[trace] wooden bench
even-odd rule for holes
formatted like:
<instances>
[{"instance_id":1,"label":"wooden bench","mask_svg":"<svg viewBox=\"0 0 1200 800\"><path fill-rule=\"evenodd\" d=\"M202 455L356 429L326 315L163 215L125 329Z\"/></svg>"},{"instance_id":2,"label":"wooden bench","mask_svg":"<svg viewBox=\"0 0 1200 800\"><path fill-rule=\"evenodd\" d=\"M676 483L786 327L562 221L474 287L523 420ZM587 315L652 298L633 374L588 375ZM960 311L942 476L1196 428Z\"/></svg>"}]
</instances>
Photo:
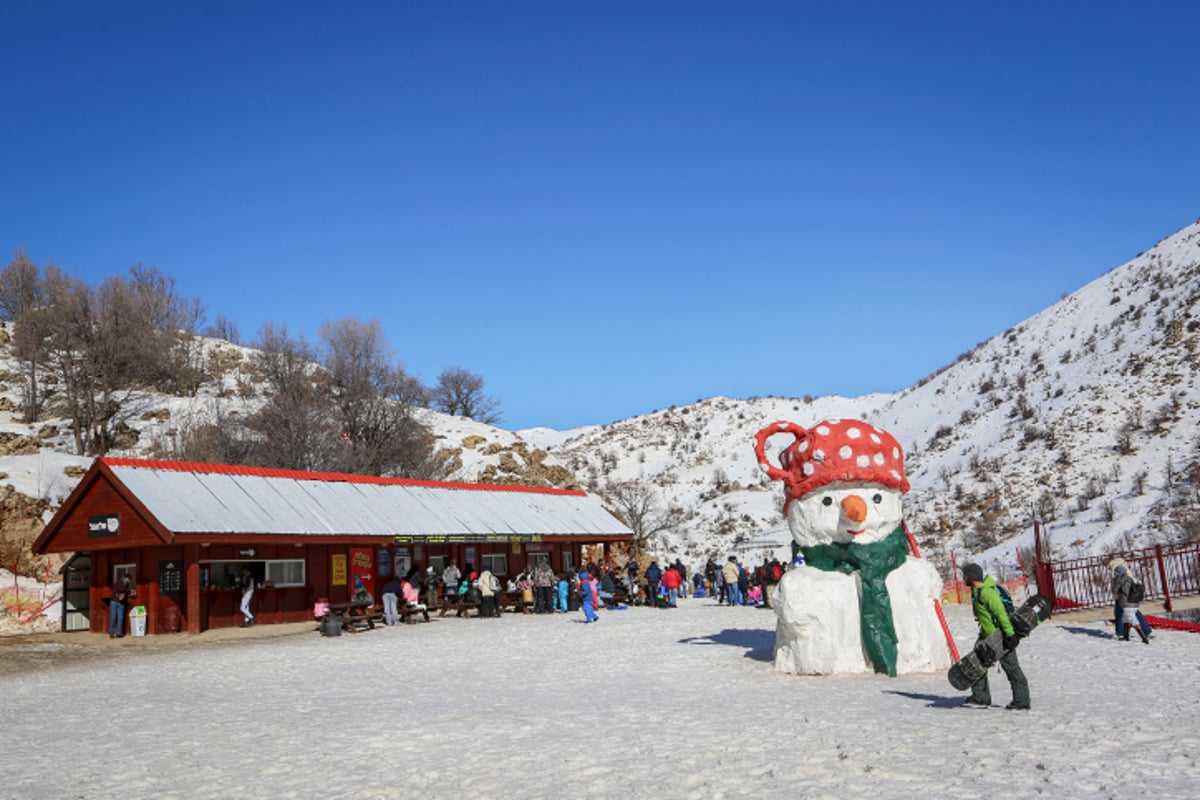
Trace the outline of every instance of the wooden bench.
<instances>
[{"instance_id":1,"label":"wooden bench","mask_svg":"<svg viewBox=\"0 0 1200 800\"><path fill-rule=\"evenodd\" d=\"M532 613L535 602L534 600L526 601L524 597L524 590L503 591L497 595L497 608L500 613L504 613L506 609L511 609L511 613L519 613L528 614Z\"/></svg>"},{"instance_id":2,"label":"wooden bench","mask_svg":"<svg viewBox=\"0 0 1200 800\"><path fill-rule=\"evenodd\" d=\"M470 616L470 610L475 608L478 617L478 609L476 603L468 601L465 595L446 595L440 604L438 617L444 617L449 611L454 611L456 616L467 618Z\"/></svg>"},{"instance_id":3,"label":"wooden bench","mask_svg":"<svg viewBox=\"0 0 1200 800\"><path fill-rule=\"evenodd\" d=\"M401 622L411 624L415 623L418 617L422 617L425 622L430 622L430 615L428 609L415 606L409 606L406 604L398 606L397 612Z\"/></svg>"}]
</instances>

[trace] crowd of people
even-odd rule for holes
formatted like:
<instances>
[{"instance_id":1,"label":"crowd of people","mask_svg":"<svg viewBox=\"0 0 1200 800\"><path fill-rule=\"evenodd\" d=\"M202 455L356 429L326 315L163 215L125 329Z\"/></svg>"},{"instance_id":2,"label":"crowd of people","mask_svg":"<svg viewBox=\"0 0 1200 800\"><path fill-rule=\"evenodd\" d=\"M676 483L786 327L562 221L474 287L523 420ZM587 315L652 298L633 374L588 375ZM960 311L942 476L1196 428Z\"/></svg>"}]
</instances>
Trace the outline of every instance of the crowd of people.
<instances>
[{"instance_id":1,"label":"crowd of people","mask_svg":"<svg viewBox=\"0 0 1200 800\"><path fill-rule=\"evenodd\" d=\"M593 562L577 571L556 572L545 562L503 580L485 567L479 571L470 563L461 568L451 559L440 573L432 567L413 566L405 575L392 576L382 587L382 603L385 625L398 624L402 607L424 612L444 604L457 605L460 597L478 608L479 617L499 617L498 599L502 592L519 593L535 614L551 614L583 610L586 622L597 620L596 609L634 605L668 609L677 607L679 600L690 597L715 599L718 605L770 607L770 598L785 569L779 560L765 560L757 567L749 567L732 555L720 567L711 558L701 569L689 570L678 557L672 561L651 559L644 569L638 559L631 558L621 565Z\"/></svg>"}]
</instances>

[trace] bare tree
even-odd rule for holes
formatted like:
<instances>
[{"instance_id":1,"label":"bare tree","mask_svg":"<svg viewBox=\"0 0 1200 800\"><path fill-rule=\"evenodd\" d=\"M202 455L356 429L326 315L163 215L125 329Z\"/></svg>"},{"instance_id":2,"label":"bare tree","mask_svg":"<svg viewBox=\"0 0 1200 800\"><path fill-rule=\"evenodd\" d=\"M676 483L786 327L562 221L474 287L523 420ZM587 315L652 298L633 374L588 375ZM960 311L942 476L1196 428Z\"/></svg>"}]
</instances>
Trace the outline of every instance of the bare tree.
<instances>
[{"instance_id":1,"label":"bare tree","mask_svg":"<svg viewBox=\"0 0 1200 800\"><path fill-rule=\"evenodd\" d=\"M49 355L49 339L53 326L53 310L44 305L28 309L20 315L20 321L15 324L13 334L14 352L22 366L23 379L21 388L22 408L22 419L26 424L36 423L41 417L44 406L52 397L55 391L45 384L49 371L46 367Z\"/></svg>"},{"instance_id":2,"label":"bare tree","mask_svg":"<svg viewBox=\"0 0 1200 800\"><path fill-rule=\"evenodd\" d=\"M447 414L466 417L485 424L495 425L502 421L498 402L483 393L484 381L482 377L459 367L450 367L442 372L431 392L430 400L433 408Z\"/></svg>"},{"instance_id":3,"label":"bare tree","mask_svg":"<svg viewBox=\"0 0 1200 800\"><path fill-rule=\"evenodd\" d=\"M1034 514L1041 520L1045 522L1049 522L1057 519L1057 503L1053 495L1048 491L1044 491L1036 500L1034 506Z\"/></svg>"},{"instance_id":4,"label":"bare tree","mask_svg":"<svg viewBox=\"0 0 1200 800\"><path fill-rule=\"evenodd\" d=\"M626 481L611 484L602 495L613 513L628 525L634 535L633 550L638 553L646 552L654 536L670 529L670 517L663 507L657 492L644 482Z\"/></svg>"},{"instance_id":5,"label":"bare tree","mask_svg":"<svg viewBox=\"0 0 1200 800\"><path fill-rule=\"evenodd\" d=\"M12 261L0 273L0 319L16 322L26 312L43 304L45 300L44 289L39 268L28 256L22 248L18 248Z\"/></svg>"},{"instance_id":6,"label":"bare tree","mask_svg":"<svg viewBox=\"0 0 1200 800\"><path fill-rule=\"evenodd\" d=\"M175 292L175 279L154 268L139 264L131 268L129 280L107 282L101 287L111 292L114 300L102 308L103 314L118 313L134 319L133 325L145 332L135 355L139 363L137 381L166 392L184 396L193 396L204 378L203 352L196 335L204 316L204 308L198 299L184 299Z\"/></svg>"},{"instance_id":7,"label":"bare tree","mask_svg":"<svg viewBox=\"0 0 1200 800\"><path fill-rule=\"evenodd\" d=\"M46 342L49 321L45 288L40 269L29 258L22 249L18 249L13 260L0 274L0 317L15 323L13 337L14 352L23 365L22 399L24 423L34 423L40 418L46 394L42 391L43 367L46 356Z\"/></svg>"},{"instance_id":8,"label":"bare tree","mask_svg":"<svg viewBox=\"0 0 1200 800\"><path fill-rule=\"evenodd\" d=\"M235 415L223 415L214 403L213 414L214 422L203 421L200 415L183 418L169 434L162 435L151 444L151 454L156 459L223 464L249 464L254 444L247 429Z\"/></svg>"},{"instance_id":9,"label":"bare tree","mask_svg":"<svg viewBox=\"0 0 1200 800\"><path fill-rule=\"evenodd\" d=\"M162 388L176 379L170 372L171 354L187 343L190 327L200 307L195 301L190 305L175 294L173 280L154 268L132 267L128 278L113 277L94 289L50 264L45 271L43 315L39 316L30 337L45 350L35 354L51 368L62 390L56 399L64 416L70 417L78 454L102 455L115 445L118 430L132 431L124 421L138 411L129 401L139 392Z\"/></svg>"},{"instance_id":10,"label":"bare tree","mask_svg":"<svg viewBox=\"0 0 1200 800\"><path fill-rule=\"evenodd\" d=\"M425 391L420 382L408 375L396 361L376 319L366 323L353 319L323 323L319 334L322 341L322 361L330 376L333 413L340 427L340 469L354 473L427 478L440 477L444 474L433 452L434 439L429 429L417 419L414 409L425 404Z\"/></svg>"},{"instance_id":11,"label":"bare tree","mask_svg":"<svg viewBox=\"0 0 1200 800\"><path fill-rule=\"evenodd\" d=\"M223 314L218 314L213 324L207 328L205 335L210 337L223 339L228 342L235 345L240 344L240 331L236 322L229 319Z\"/></svg>"},{"instance_id":12,"label":"bare tree","mask_svg":"<svg viewBox=\"0 0 1200 800\"><path fill-rule=\"evenodd\" d=\"M340 439L338 427L331 414L328 375L315 364L316 354L304 338L294 339L288 335L286 325L278 327L271 323L265 323L255 346L259 351L255 358L255 365L261 372L265 383L268 402L246 420L246 427L253 433L254 445L250 453L251 461L260 466L310 471L324 470L337 461Z\"/></svg>"}]
</instances>

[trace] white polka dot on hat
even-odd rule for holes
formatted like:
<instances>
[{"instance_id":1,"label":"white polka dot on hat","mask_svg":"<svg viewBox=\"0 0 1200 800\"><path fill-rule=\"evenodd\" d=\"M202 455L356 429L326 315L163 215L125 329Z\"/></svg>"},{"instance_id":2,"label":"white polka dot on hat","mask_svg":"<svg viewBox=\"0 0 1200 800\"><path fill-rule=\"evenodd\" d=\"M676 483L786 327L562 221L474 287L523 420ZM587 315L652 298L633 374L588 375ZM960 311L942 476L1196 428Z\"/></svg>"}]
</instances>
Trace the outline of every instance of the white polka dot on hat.
<instances>
[{"instance_id":1,"label":"white polka dot on hat","mask_svg":"<svg viewBox=\"0 0 1200 800\"><path fill-rule=\"evenodd\" d=\"M909 491L910 485L904 473L903 452L897 440L886 432L860 420L831 419L822 421L809 430L789 422L777 422L758 432L756 451L769 476L783 481L787 487L788 502L825 485L836 482L873 482L904 492ZM773 467L765 457L765 440L776 433L791 433L795 440L780 453L780 468Z\"/></svg>"}]
</instances>

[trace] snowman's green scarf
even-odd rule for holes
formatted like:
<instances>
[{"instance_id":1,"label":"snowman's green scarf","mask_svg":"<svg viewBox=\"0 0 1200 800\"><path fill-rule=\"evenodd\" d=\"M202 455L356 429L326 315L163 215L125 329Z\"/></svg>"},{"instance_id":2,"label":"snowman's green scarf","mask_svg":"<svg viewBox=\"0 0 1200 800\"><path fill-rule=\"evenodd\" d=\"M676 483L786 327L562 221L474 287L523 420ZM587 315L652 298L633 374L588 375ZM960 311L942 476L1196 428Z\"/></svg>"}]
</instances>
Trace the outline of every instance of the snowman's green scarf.
<instances>
[{"instance_id":1,"label":"snowman's green scarf","mask_svg":"<svg viewBox=\"0 0 1200 800\"><path fill-rule=\"evenodd\" d=\"M807 565L825 571L836 571L849 575L858 570L861 577L861 632L864 648L877 673L884 673L894 677L896 673L897 641L886 582L886 575L903 564L908 553L907 539L902 526L876 543L860 544L855 542L827 544L799 548Z\"/></svg>"}]
</instances>

